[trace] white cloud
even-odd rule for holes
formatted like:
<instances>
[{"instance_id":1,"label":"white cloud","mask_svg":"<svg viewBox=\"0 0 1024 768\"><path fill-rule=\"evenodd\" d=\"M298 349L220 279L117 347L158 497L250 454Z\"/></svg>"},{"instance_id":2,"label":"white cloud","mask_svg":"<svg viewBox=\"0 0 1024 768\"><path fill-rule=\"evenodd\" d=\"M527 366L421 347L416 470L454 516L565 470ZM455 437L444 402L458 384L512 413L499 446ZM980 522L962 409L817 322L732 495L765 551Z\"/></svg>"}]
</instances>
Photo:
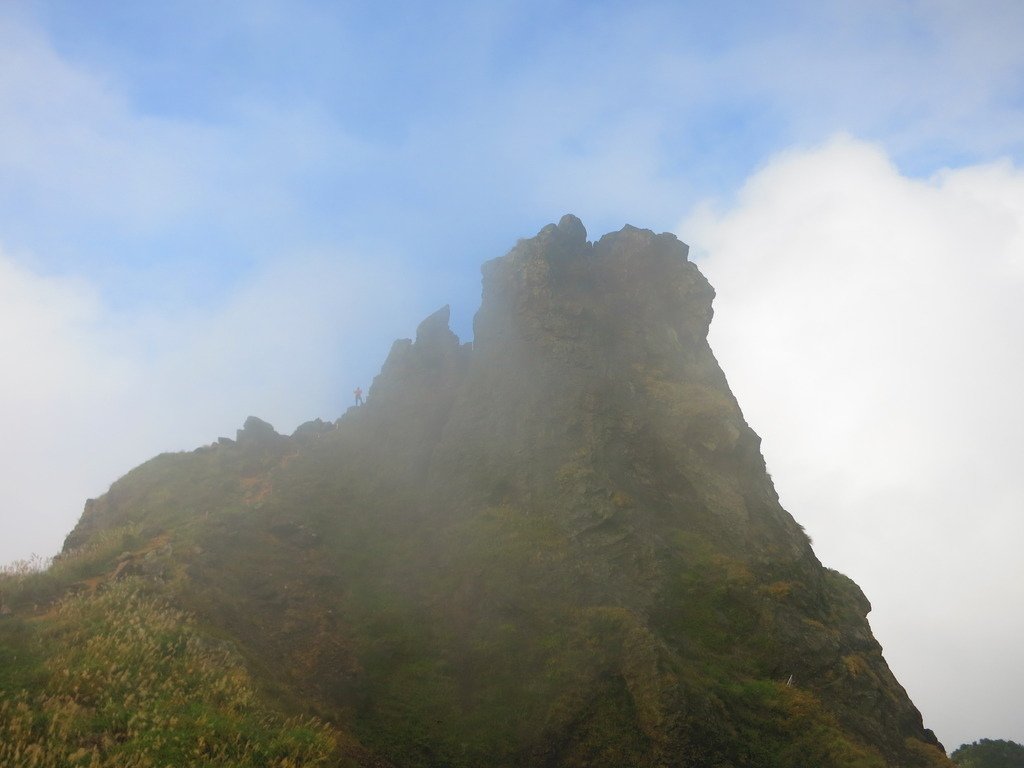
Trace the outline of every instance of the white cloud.
<instances>
[{"instance_id":1,"label":"white cloud","mask_svg":"<svg viewBox=\"0 0 1024 768\"><path fill-rule=\"evenodd\" d=\"M121 400L135 373L131 364L110 350L101 340L101 311L96 297L87 285L77 281L33 275L0 251L0 358L4 367L0 382L0 464L4 466L5 480L0 489L0 518L4 535L0 542L0 561L36 554L53 554L67 528L68 510L80 510L84 491L93 492L96 484L87 479L97 471L110 470L96 450L107 438L99 413Z\"/></svg>"},{"instance_id":2,"label":"white cloud","mask_svg":"<svg viewBox=\"0 0 1024 768\"><path fill-rule=\"evenodd\" d=\"M0 24L0 70L6 73L0 81L0 166L5 173L4 189L16 189L18 196L49 207L58 204L86 213L128 222L133 226L146 226L172 217L195 205L203 196L192 165L197 156L207 154L209 138L192 126L135 115L115 84L98 73L71 66L56 53L48 42L26 25L12 23Z\"/></svg>"},{"instance_id":3,"label":"white cloud","mask_svg":"<svg viewBox=\"0 0 1024 768\"><path fill-rule=\"evenodd\" d=\"M748 181L729 210L702 206L679 229L719 294L710 339L751 425L763 436L766 458L785 506L806 526L824 563L846 572L862 585L874 606L872 622L896 673L948 748L984 736L1024 740L1013 692L1024 686L1024 651L1015 640L1024 636L1024 527L1020 440L1024 430L1024 360L1019 351L1024 332L1024 171L1006 162L943 171L924 181L904 177L877 146L839 136L820 148L780 154Z\"/></svg>"},{"instance_id":4,"label":"white cloud","mask_svg":"<svg viewBox=\"0 0 1024 768\"><path fill-rule=\"evenodd\" d=\"M353 139L325 109L298 96L289 103L259 101L250 96L225 100L214 116L169 109L127 74L66 55L34 23L10 17L0 8L0 145L0 199L8 203L0 217L7 243L15 230L31 248L42 242L93 259L140 265L153 258L145 252L129 252L123 238L146 236L170 238L199 230L219 245L243 246L246 258L265 257L262 245L280 245L282 227L293 231L293 241L319 210L316 193L325 178L344 178L349 171L371 169L382 157L373 145ZM97 254L81 243L98 240L121 253ZM189 254L173 253L164 257L183 261Z\"/></svg>"},{"instance_id":5,"label":"white cloud","mask_svg":"<svg viewBox=\"0 0 1024 768\"><path fill-rule=\"evenodd\" d=\"M343 253L293 254L265 266L216 309L119 314L104 306L88 284L74 279L36 275L0 251L0 430L0 464L6 473L0 492L0 563L36 554L53 555L76 521L86 497L98 495L118 476L162 450L187 450L234 433L248 414L260 415L285 433L311 417L336 418L348 405L349 393L356 383L366 387L394 338L410 334L425 311L410 296L418 278L383 261Z\"/></svg>"}]
</instances>

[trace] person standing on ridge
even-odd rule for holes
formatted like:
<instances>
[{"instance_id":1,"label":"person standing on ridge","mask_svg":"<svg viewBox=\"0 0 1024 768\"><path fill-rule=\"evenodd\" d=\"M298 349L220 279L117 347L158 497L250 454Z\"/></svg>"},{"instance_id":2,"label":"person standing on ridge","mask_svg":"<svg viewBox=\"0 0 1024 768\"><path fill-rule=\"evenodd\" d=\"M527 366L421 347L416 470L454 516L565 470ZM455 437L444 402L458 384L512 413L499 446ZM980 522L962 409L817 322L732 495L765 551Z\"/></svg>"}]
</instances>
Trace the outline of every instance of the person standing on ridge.
<instances>
[{"instance_id":1,"label":"person standing on ridge","mask_svg":"<svg viewBox=\"0 0 1024 768\"><path fill-rule=\"evenodd\" d=\"M361 387L357 387L354 391L355 403L358 407L359 406L363 405L363 393Z\"/></svg>"}]
</instances>

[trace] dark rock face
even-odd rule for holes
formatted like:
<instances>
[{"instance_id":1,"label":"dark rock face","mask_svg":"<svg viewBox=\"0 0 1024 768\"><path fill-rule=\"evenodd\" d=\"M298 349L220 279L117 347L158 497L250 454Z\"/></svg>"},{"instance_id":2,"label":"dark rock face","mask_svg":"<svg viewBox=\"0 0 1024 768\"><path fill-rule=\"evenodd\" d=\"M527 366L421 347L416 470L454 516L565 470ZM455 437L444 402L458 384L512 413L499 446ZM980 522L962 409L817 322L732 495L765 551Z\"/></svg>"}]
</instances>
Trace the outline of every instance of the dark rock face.
<instances>
[{"instance_id":1,"label":"dark rock face","mask_svg":"<svg viewBox=\"0 0 1024 768\"><path fill-rule=\"evenodd\" d=\"M333 425L323 421L324 420L318 418L301 424L293 433L291 438L301 440L309 440L316 439L325 433L333 430Z\"/></svg>"},{"instance_id":2,"label":"dark rock face","mask_svg":"<svg viewBox=\"0 0 1024 768\"><path fill-rule=\"evenodd\" d=\"M237 430L236 437L236 442L243 446L258 445L272 443L276 440L281 437L270 424L254 416L249 416L246 420L241 430Z\"/></svg>"},{"instance_id":3,"label":"dark rock face","mask_svg":"<svg viewBox=\"0 0 1024 768\"><path fill-rule=\"evenodd\" d=\"M421 326L416 346L396 348L374 386L407 403L418 389L436 390L441 370L450 400L437 409L430 439L414 442L423 453L415 481L451 509L501 506L558 521L571 540L578 590L573 599L626 607L639 623L630 632L651 665L643 707L637 699L639 682L629 683L635 706L647 709L651 721L640 725L653 744L668 745L684 739L672 710L687 706L675 684L651 671L675 666L691 640L670 630L692 595L672 594L667 585L687 553L671 543L673 537L690 536L745 571L731 604L717 610L751 614L738 620L715 616L723 633L762 632L767 650L757 661L763 674L777 680L793 680L832 701L829 709L865 743L880 745L886 759L900 759L908 736L932 745L936 742L886 665L865 619L871 605L853 581L821 567L800 527L780 505L759 450L759 439L747 424L707 343L714 291L688 257L688 247L674 237L628 226L591 244L579 219L569 215L483 267L483 302L475 320L473 352L456 362L457 340L440 327L441 311L424 322L443 343L423 344ZM757 591L779 590L778 599L763 603ZM414 369L397 365L419 350Z\"/></svg>"},{"instance_id":4,"label":"dark rock face","mask_svg":"<svg viewBox=\"0 0 1024 768\"><path fill-rule=\"evenodd\" d=\"M105 497L84 515L75 542L103 523L145 513L173 529L174 512L162 498L188 499L189 508L251 510L248 518L211 518L199 558L187 566L195 581L209 586L193 607L240 639L252 658L266 660L280 689L297 691L396 765L874 766L948 765L934 737L888 668L865 618L871 606L854 582L821 566L799 524L781 507L759 449L707 341L714 292L674 235L627 227L591 243L580 220L569 214L483 267L483 298L472 344L462 344L448 328L448 306L422 321L413 340L396 341L362 408L352 409L334 425L306 424L289 440L253 418L238 433L238 445L181 458L175 479L142 467L111 489L127 502ZM288 562L288 592L252 564L243 542L269 548L259 562ZM188 480L200 475L208 479L200 496ZM278 446L253 458L249 444ZM240 475L236 491L222 480L233 471ZM247 587L231 590L226 573Z\"/></svg>"}]
</instances>

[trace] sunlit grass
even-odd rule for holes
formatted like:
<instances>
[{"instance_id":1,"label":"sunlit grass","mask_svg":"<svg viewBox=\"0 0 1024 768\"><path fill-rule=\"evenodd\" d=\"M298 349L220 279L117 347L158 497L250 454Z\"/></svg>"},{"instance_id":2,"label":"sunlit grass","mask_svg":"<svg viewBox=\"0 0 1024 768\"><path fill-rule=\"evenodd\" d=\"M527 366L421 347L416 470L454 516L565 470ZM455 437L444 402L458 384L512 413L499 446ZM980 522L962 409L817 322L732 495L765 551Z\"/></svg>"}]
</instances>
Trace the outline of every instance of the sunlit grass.
<instances>
[{"instance_id":1,"label":"sunlit grass","mask_svg":"<svg viewBox=\"0 0 1024 768\"><path fill-rule=\"evenodd\" d=\"M30 620L29 632L20 634L20 648L5 647L16 663L19 649L35 667L35 685L17 690L0 690L0 766L39 768L88 765L92 768L181 765L238 766L318 766L330 761L336 748L331 728L313 719L286 719L260 704L254 683L232 646L204 638L193 619L149 593L142 580L130 577L61 599L49 614ZM1 580L10 589L10 581L33 574L8 574Z\"/></svg>"}]
</instances>

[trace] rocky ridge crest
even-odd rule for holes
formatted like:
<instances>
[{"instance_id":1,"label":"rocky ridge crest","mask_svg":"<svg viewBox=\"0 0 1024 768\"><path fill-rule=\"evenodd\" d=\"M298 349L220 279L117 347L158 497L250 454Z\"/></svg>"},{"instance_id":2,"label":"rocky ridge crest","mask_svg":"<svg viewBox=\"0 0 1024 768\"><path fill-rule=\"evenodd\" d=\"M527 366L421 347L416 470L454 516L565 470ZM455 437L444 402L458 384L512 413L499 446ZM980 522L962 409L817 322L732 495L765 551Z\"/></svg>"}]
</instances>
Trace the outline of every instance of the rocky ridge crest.
<instances>
[{"instance_id":1,"label":"rocky ridge crest","mask_svg":"<svg viewBox=\"0 0 1024 768\"><path fill-rule=\"evenodd\" d=\"M948 765L934 736L890 671L865 619L871 605L853 581L820 565L803 530L780 505L759 447L707 342L714 292L677 237L628 226L591 243L580 219L567 215L483 266L483 297L470 345L450 331L448 306L421 322L414 339L396 341L366 400L333 424L311 422L286 439L258 419L249 419L237 439L192 453L159 457L129 474L88 507L68 546L129 520L176 542L175 598L237 643L281 698L299 697L393 765L879 766Z\"/></svg>"}]
</instances>

